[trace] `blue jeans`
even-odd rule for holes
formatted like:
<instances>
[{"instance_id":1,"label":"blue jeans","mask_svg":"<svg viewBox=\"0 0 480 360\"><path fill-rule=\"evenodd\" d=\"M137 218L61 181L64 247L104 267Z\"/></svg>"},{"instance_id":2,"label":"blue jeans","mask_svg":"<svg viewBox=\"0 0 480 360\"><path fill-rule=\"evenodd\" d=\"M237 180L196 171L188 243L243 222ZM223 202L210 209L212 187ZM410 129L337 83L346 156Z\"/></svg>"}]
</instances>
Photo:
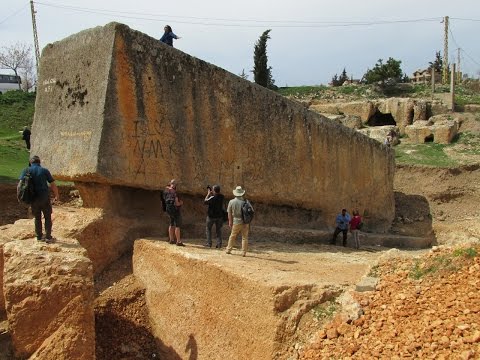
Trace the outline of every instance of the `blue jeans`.
<instances>
[{"instance_id":1,"label":"blue jeans","mask_svg":"<svg viewBox=\"0 0 480 360\"><path fill-rule=\"evenodd\" d=\"M212 246L212 228L215 223L216 232L216 236L217 240L216 247L220 248L222 246L222 242L221 229L223 225L223 217L217 218L211 218L207 216L206 221L206 230L207 244L208 246Z\"/></svg>"}]
</instances>

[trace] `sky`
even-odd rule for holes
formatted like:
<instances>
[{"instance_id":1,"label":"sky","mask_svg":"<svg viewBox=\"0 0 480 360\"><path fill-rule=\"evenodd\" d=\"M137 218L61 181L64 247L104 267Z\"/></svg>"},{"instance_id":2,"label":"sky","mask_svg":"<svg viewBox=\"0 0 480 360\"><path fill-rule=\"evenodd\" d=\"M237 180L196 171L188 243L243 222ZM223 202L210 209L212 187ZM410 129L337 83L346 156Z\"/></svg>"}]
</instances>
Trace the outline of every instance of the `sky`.
<instances>
[{"instance_id":1,"label":"sky","mask_svg":"<svg viewBox=\"0 0 480 360\"><path fill-rule=\"evenodd\" d=\"M223 0L181 0L166 2L155 0L43 0L34 2L39 43L40 48L85 29L104 25L112 21L123 23L152 37L160 38L165 24L169 24L180 39L173 42L176 48L238 75L243 71L249 75L249 80L253 81L253 51L255 43L265 30L271 29L267 47L268 62L277 86L294 86L327 84L335 74L340 74L345 67L348 76L358 79L380 59L386 60L390 57L401 61L401 69L409 76L416 70L426 68L435 58L436 51L444 52L444 17L449 15L449 62L457 62L459 52L461 71L476 78L480 77L480 47L478 37L480 30L480 0L312 0L278 1L252 0L233 1ZM0 48L20 43L34 44L29 0L0 0Z\"/></svg>"}]
</instances>

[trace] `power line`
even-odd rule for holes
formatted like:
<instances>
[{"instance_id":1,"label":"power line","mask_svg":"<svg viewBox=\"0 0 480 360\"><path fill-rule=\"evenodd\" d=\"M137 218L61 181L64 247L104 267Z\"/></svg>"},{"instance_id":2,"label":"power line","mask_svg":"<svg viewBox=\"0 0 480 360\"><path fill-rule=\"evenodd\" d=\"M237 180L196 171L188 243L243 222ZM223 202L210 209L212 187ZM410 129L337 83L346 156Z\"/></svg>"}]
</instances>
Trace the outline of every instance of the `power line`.
<instances>
[{"instance_id":1,"label":"power line","mask_svg":"<svg viewBox=\"0 0 480 360\"><path fill-rule=\"evenodd\" d=\"M461 49L461 53L462 52L473 62L477 65L480 66L480 64L475 60L465 51L463 47L459 45L454 36L450 25L449 32L453 42L455 43L456 47Z\"/></svg>"},{"instance_id":2,"label":"power line","mask_svg":"<svg viewBox=\"0 0 480 360\"><path fill-rule=\"evenodd\" d=\"M25 5L13 13L2 20L0 21L0 25L2 24L9 19L14 16L21 12L21 11L25 10L26 5Z\"/></svg>"},{"instance_id":3,"label":"power line","mask_svg":"<svg viewBox=\"0 0 480 360\"><path fill-rule=\"evenodd\" d=\"M188 19L186 20L176 20L177 23L196 25L234 27L245 27L308 28L342 27L361 26L384 25L402 23L434 22L442 19L438 17L434 18L408 19L406 20L388 20L366 21L340 21L336 22L328 21L279 20L238 19L181 16L162 14L156 14L136 12L129 12L113 10L89 8L72 6L60 4L51 4L43 2L34 2L40 5L62 9L108 16L114 16L124 18L140 20L157 21L165 22L172 18L179 19Z\"/></svg>"},{"instance_id":4,"label":"power line","mask_svg":"<svg viewBox=\"0 0 480 360\"><path fill-rule=\"evenodd\" d=\"M470 60L478 66L480 66L480 63L478 62L469 55L465 50L461 48L462 53L466 55Z\"/></svg>"},{"instance_id":5,"label":"power line","mask_svg":"<svg viewBox=\"0 0 480 360\"><path fill-rule=\"evenodd\" d=\"M476 19L460 18L456 18L452 17L451 19L456 20L465 21L480 22L480 19Z\"/></svg>"}]
</instances>

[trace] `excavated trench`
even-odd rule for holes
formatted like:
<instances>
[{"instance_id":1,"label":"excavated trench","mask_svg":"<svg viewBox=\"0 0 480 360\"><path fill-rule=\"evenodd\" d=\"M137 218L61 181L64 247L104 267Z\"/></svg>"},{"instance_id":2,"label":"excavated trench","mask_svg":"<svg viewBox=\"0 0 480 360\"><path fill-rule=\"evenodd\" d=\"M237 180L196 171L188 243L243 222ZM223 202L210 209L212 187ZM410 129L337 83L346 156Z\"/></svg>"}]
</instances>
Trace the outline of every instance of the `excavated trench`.
<instances>
[{"instance_id":1,"label":"excavated trench","mask_svg":"<svg viewBox=\"0 0 480 360\"><path fill-rule=\"evenodd\" d=\"M186 238L187 248L169 247L165 238L135 239L136 252L132 254L131 247L135 238L129 241L129 248L120 258L95 275L95 352L97 359L142 359L227 358L233 354L250 358L286 358L287 348L301 337L302 328L311 328L313 309L330 300L349 287L354 286L381 254L366 245L361 252L317 243L290 243L274 241L284 239L317 238L331 235L327 232L299 231L295 229L264 228L255 226L252 230L251 250L246 258L237 255L227 256L224 252L203 248L204 238ZM82 209L74 210L57 208L55 214L67 230L76 224L85 214ZM101 223L86 228L96 242L103 235L110 235L104 218ZM188 230L192 234L202 234L202 224ZM230 344L225 354L225 347L217 348L226 342Z\"/></svg>"}]
</instances>

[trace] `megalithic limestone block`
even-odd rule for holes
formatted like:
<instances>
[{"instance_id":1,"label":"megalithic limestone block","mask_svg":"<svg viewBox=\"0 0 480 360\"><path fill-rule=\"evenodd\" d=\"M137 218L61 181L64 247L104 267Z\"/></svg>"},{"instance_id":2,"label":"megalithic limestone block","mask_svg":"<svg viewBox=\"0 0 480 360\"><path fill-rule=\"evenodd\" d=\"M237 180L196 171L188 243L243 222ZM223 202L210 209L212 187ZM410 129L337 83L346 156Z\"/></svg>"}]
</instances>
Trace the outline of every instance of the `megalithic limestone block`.
<instances>
[{"instance_id":1,"label":"megalithic limestone block","mask_svg":"<svg viewBox=\"0 0 480 360\"><path fill-rule=\"evenodd\" d=\"M45 47L42 54L35 117L33 127L32 153L37 154L58 179L161 190L172 177L180 179L184 193L204 196L204 185L215 181L227 189L240 185L246 188L250 198L260 203L319 210L329 221L343 207L355 207L368 212L371 225L380 230L388 228L394 215L393 188L394 164L393 151L373 140L335 123L275 93L118 23L110 23L105 26L86 30Z\"/></svg>"}]
</instances>

